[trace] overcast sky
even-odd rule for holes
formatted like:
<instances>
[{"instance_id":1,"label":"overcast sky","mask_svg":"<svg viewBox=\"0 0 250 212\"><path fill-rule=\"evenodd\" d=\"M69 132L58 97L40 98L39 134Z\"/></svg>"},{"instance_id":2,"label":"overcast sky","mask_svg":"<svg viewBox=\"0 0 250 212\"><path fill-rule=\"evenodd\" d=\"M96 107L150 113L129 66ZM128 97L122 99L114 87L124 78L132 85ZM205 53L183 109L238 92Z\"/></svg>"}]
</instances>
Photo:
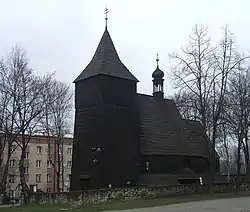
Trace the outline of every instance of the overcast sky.
<instances>
[{"instance_id":1,"label":"overcast sky","mask_svg":"<svg viewBox=\"0 0 250 212\"><path fill-rule=\"evenodd\" d=\"M160 67L166 74L165 89L165 94L169 96L173 91L168 75L170 71L168 54L174 51L178 52L181 46L187 43L189 34L195 24L201 24L208 25L210 34L213 40L217 41L222 33L221 29L224 24L228 24L229 28L234 32L241 47L245 51L250 50L250 0L245 0L0 0L0 56L4 56L14 44L19 44L27 51L31 67L40 73L56 71L56 77L60 80L70 83L79 75L91 59L102 35L105 26L104 13L106 4L108 4L109 12L108 28L121 60L140 81L138 85L138 92L152 94L152 82L151 75L156 67L156 54L159 53Z\"/></svg>"}]
</instances>

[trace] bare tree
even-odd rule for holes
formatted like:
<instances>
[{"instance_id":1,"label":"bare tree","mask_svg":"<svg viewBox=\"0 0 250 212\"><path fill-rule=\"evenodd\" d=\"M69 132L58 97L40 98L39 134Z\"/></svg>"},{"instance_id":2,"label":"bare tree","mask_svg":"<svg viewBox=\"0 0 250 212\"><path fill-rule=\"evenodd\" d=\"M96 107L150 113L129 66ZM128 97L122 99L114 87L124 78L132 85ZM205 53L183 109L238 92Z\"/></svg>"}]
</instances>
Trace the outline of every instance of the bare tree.
<instances>
[{"instance_id":1,"label":"bare tree","mask_svg":"<svg viewBox=\"0 0 250 212\"><path fill-rule=\"evenodd\" d=\"M24 165L25 153L31 138L34 134L39 132L39 123L44 115L45 109L45 102L44 93L46 92L45 88L47 84L51 82L51 75L47 75L43 77L39 77L35 75L34 71L28 67L28 61L25 52L21 47L15 46L11 53L5 61L3 61L2 66L8 76L6 85L5 89L5 93L8 93L10 95L10 99L8 107L8 117L11 121L13 131L9 132L7 127L4 128L8 136L19 146L21 150L21 154L19 162L20 182L25 203L29 203L29 197L30 191L26 183L24 171Z\"/></svg>"},{"instance_id":2,"label":"bare tree","mask_svg":"<svg viewBox=\"0 0 250 212\"><path fill-rule=\"evenodd\" d=\"M215 168L215 149L219 131L219 125L222 124L221 119L221 115L223 110L225 95L228 83L228 77L237 67L240 62L246 59L246 57L240 57L237 51L234 38L232 34L230 34L228 28L225 26L223 39L217 47L212 47L210 40L207 34L208 33L207 28L195 26L192 36L190 36L190 41L186 48L182 48L182 55L175 54L169 55L178 63L173 69L174 82L176 82L176 86L179 87L181 96L184 92L186 96L191 96L192 100L193 114L195 114L196 119L201 122L211 140L212 146L212 150L210 156L210 162L211 184L214 180Z\"/></svg>"},{"instance_id":3,"label":"bare tree","mask_svg":"<svg viewBox=\"0 0 250 212\"><path fill-rule=\"evenodd\" d=\"M211 69L213 69L213 62L212 57L214 49L211 45L210 39L208 36L208 32L206 27L202 26L198 27L197 25L193 28L193 32L190 38L188 45L184 48L182 48L182 55L174 53L169 56L176 61L177 65L173 67L173 71L174 81L177 88L179 88L180 95L184 97L192 98L191 106L193 107L193 112L199 114L194 118L200 121L206 130L208 124L207 115L209 96L211 89L212 84L210 76Z\"/></svg>"},{"instance_id":4,"label":"bare tree","mask_svg":"<svg viewBox=\"0 0 250 212\"><path fill-rule=\"evenodd\" d=\"M13 76L11 69L6 63L11 64L11 58L14 53L14 48L12 52L6 60L6 61L2 59L0 62L0 95L1 99L0 108L1 113L0 122L0 127L1 146L0 150L1 158L0 167L1 165L0 194L3 194L6 190L8 170L10 157L17 147L14 143L17 136L16 134L15 119L17 112L15 109L14 104L13 97L12 99L13 93L17 93L17 87L11 83L10 79L11 80Z\"/></svg>"},{"instance_id":5,"label":"bare tree","mask_svg":"<svg viewBox=\"0 0 250 212\"><path fill-rule=\"evenodd\" d=\"M44 124L48 137L48 153L50 157L50 161L54 169L54 174L55 178L54 178L56 189L54 186L54 191L57 190L57 192L64 191L64 151L63 153L64 145L64 139L65 135L71 133L72 108L73 102L73 94L69 86L64 83L58 81L54 81L51 89L47 90L47 98L53 97L56 100L51 104L46 106L46 115L44 120ZM53 149L53 154L50 153L51 149ZM54 144L53 148L50 147Z\"/></svg>"},{"instance_id":6,"label":"bare tree","mask_svg":"<svg viewBox=\"0 0 250 212\"><path fill-rule=\"evenodd\" d=\"M182 118L186 119L195 120L200 120L199 113L197 109L196 108L196 96L191 93L186 92L183 90L176 93L173 95L175 96L169 97L174 100L181 114Z\"/></svg>"},{"instance_id":7,"label":"bare tree","mask_svg":"<svg viewBox=\"0 0 250 212\"><path fill-rule=\"evenodd\" d=\"M0 92L1 98L0 109L1 113L0 122L0 130L1 128L0 135L0 195L2 195L5 191L6 190L7 178L9 163L9 162L11 155L11 149L10 147L12 144L11 140L7 137L3 130L4 125L7 117L6 118L6 113L8 100L8 96L6 93L2 92L4 90L2 89L4 82L4 78L1 77L1 87ZM1 75L2 77L2 71L0 71ZM6 149L7 151L7 156L6 153Z\"/></svg>"},{"instance_id":8,"label":"bare tree","mask_svg":"<svg viewBox=\"0 0 250 212\"><path fill-rule=\"evenodd\" d=\"M234 144L232 138L230 137L230 133L228 128L227 123L222 123L219 128L218 131L219 131L218 134L217 151L220 157L221 161L225 168L221 167L221 169L224 173L226 171L228 182L230 181L230 177L232 168L232 150L234 146Z\"/></svg>"},{"instance_id":9,"label":"bare tree","mask_svg":"<svg viewBox=\"0 0 250 212\"><path fill-rule=\"evenodd\" d=\"M241 150L244 154L244 163L246 167L246 171L248 175L249 169L249 141L248 136L250 124L250 79L249 74L250 70L248 65L245 69L242 64L239 64L238 69L232 77L231 75L230 82L228 88L228 92L226 96L226 103L225 116L227 123L228 127L233 135L237 143L237 149L238 147L237 154L237 180L239 180L240 173L241 169Z\"/></svg>"}]
</instances>

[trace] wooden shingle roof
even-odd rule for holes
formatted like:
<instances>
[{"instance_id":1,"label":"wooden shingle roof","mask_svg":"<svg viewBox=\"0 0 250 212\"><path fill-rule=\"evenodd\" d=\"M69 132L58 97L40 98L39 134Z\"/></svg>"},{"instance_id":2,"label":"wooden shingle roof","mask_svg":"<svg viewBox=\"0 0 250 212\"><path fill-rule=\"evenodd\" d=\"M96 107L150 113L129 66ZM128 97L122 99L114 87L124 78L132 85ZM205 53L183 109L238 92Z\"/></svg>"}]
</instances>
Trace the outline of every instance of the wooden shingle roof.
<instances>
[{"instance_id":1,"label":"wooden shingle roof","mask_svg":"<svg viewBox=\"0 0 250 212\"><path fill-rule=\"evenodd\" d=\"M82 72L74 81L75 82L94 76L102 74L103 75L108 75L125 79L136 81L138 82L138 80L126 67L121 61L118 55L110 35L106 27L95 53L92 59L85 69Z\"/></svg>"},{"instance_id":2,"label":"wooden shingle roof","mask_svg":"<svg viewBox=\"0 0 250 212\"><path fill-rule=\"evenodd\" d=\"M195 131L195 126L190 127L189 122L182 119L180 114L173 100L166 99L162 100L158 100L153 97L148 95L138 94L138 100L139 110L141 129L140 133L141 153L145 155L182 155L193 156L208 157L209 149L207 142L200 133L197 134Z\"/></svg>"}]
</instances>

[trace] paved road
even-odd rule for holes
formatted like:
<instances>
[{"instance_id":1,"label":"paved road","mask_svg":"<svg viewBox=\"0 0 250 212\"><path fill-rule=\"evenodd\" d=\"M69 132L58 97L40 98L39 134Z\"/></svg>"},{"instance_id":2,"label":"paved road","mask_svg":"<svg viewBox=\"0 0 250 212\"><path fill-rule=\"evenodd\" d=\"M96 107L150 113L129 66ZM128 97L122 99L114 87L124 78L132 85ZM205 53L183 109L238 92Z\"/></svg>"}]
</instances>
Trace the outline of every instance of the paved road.
<instances>
[{"instance_id":1,"label":"paved road","mask_svg":"<svg viewBox=\"0 0 250 212\"><path fill-rule=\"evenodd\" d=\"M225 199L213 200L209 200L197 202L184 203L165 206L146 208L139 209L125 210L122 212L250 212L250 197L243 197L241 198Z\"/></svg>"}]
</instances>

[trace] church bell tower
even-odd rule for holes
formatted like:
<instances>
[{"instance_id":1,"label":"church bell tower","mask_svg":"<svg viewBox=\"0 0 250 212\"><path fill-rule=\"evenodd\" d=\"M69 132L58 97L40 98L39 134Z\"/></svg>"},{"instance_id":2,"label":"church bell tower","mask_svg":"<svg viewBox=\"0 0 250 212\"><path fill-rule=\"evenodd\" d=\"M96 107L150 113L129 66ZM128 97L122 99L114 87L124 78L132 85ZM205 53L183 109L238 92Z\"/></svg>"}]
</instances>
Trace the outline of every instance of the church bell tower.
<instances>
[{"instance_id":1,"label":"church bell tower","mask_svg":"<svg viewBox=\"0 0 250 212\"><path fill-rule=\"evenodd\" d=\"M119 57L107 28L107 14L108 10L106 8L106 24L104 32L93 57L87 66L75 80L75 119L73 148L71 190L77 190L93 188L108 188L110 184L113 187L123 187L128 184L133 185L137 180L138 175L137 171L138 167L139 143L139 119L137 101L137 79L127 68L121 61Z\"/></svg>"},{"instance_id":2,"label":"church bell tower","mask_svg":"<svg viewBox=\"0 0 250 212\"><path fill-rule=\"evenodd\" d=\"M160 70L159 66L159 62L158 53L157 56L157 60L156 58L157 66L156 70L152 73L153 83L153 96L158 99L163 99L164 97L164 89L163 84L164 86L164 81L163 76L164 78L164 72Z\"/></svg>"}]
</instances>

